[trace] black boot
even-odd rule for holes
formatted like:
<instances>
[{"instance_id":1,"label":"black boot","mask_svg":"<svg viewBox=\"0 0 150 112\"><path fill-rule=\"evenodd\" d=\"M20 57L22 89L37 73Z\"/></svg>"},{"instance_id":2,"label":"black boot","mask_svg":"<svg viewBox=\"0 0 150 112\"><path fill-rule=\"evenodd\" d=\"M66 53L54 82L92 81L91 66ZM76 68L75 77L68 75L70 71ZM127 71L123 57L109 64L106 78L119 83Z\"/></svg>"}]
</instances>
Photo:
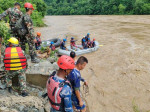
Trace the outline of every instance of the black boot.
<instances>
[{"instance_id":1,"label":"black boot","mask_svg":"<svg viewBox=\"0 0 150 112\"><path fill-rule=\"evenodd\" d=\"M21 96L25 97L29 95L28 94L27 92L23 92L22 91Z\"/></svg>"},{"instance_id":2,"label":"black boot","mask_svg":"<svg viewBox=\"0 0 150 112\"><path fill-rule=\"evenodd\" d=\"M11 93L12 93L12 87L8 87L8 92Z\"/></svg>"},{"instance_id":3,"label":"black boot","mask_svg":"<svg viewBox=\"0 0 150 112\"><path fill-rule=\"evenodd\" d=\"M31 55L31 62L34 63L39 63L40 62L40 58L39 60L36 55Z\"/></svg>"}]
</instances>

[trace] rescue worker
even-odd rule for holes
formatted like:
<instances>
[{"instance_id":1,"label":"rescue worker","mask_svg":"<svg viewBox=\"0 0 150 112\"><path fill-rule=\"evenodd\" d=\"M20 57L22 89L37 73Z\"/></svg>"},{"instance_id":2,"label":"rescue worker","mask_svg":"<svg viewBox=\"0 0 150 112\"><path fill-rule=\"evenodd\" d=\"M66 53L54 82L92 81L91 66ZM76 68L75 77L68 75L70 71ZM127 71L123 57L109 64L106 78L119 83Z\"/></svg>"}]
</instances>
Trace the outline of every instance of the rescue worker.
<instances>
[{"instance_id":1,"label":"rescue worker","mask_svg":"<svg viewBox=\"0 0 150 112\"><path fill-rule=\"evenodd\" d=\"M70 52L70 56L75 62L76 55L77 54L73 51Z\"/></svg>"},{"instance_id":2,"label":"rescue worker","mask_svg":"<svg viewBox=\"0 0 150 112\"><path fill-rule=\"evenodd\" d=\"M35 38L35 46L36 50L39 50L41 46L42 41L41 40L40 35L41 37L41 33L39 32L37 32L37 36Z\"/></svg>"},{"instance_id":3,"label":"rescue worker","mask_svg":"<svg viewBox=\"0 0 150 112\"><path fill-rule=\"evenodd\" d=\"M24 97L28 95L28 93L26 91L26 77L25 72L27 68L27 60L21 48L20 46L19 48L19 43L17 39L13 37L12 37L7 41L9 42L8 46L5 50L4 59L4 67L7 72L6 75L6 82L9 93L12 93L12 78L16 76L18 76L18 78L20 86L20 91L22 96Z\"/></svg>"},{"instance_id":4,"label":"rescue worker","mask_svg":"<svg viewBox=\"0 0 150 112\"><path fill-rule=\"evenodd\" d=\"M84 35L81 41L82 45L83 46L85 38L85 37Z\"/></svg>"},{"instance_id":5,"label":"rescue worker","mask_svg":"<svg viewBox=\"0 0 150 112\"><path fill-rule=\"evenodd\" d=\"M31 62L35 63L39 63L40 61L37 57L35 50L34 41L34 36L35 38L34 34L33 23L30 16L31 16L32 12L34 9L32 4L30 3L26 3L25 2L24 7L26 10L26 14L24 16L24 23L26 27L28 32L21 40L21 46L24 51L26 47L25 43L26 45L26 41L28 43L29 47L29 53L31 57Z\"/></svg>"},{"instance_id":6,"label":"rescue worker","mask_svg":"<svg viewBox=\"0 0 150 112\"><path fill-rule=\"evenodd\" d=\"M73 107L74 105L76 109L81 111L82 112L86 112L86 107L85 103L82 98L80 90L81 85L80 87L80 81L84 82L84 85L88 86L88 84L81 76L81 75L80 71L83 70L88 62L87 58L83 56L81 56L77 61L75 67L68 76L67 78L70 82L72 86L73 91L72 95L72 99Z\"/></svg>"},{"instance_id":7,"label":"rescue worker","mask_svg":"<svg viewBox=\"0 0 150 112\"><path fill-rule=\"evenodd\" d=\"M50 77L47 82L47 92L49 101L51 106L51 111L49 112L73 112L71 97L72 92L70 83L71 82L67 81L66 77L72 70L73 68L74 70L75 64L74 66L74 61L71 57L64 55L63 55L58 59L57 63L59 67L59 70L56 72L58 73L54 72L53 73Z\"/></svg>"},{"instance_id":8,"label":"rescue worker","mask_svg":"<svg viewBox=\"0 0 150 112\"><path fill-rule=\"evenodd\" d=\"M95 37L91 43L91 47L95 47L96 46L95 41Z\"/></svg>"},{"instance_id":9,"label":"rescue worker","mask_svg":"<svg viewBox=\"0 0 150 112\"><path fill-rule=\"evenodd\" d=\"M83 49L87 49L88 47L87 48L87 43L85 39L81 40L84 42L82 43Z\"/></svg>"},{"instance_id":10,"label":"rescue worker","mask_svg":"<svg viewBox=\"0 0 150 112\"><path fill-rule=\"evenodd\" d=\"M85 35L85 39L87 42L89 37L90 39L90 33L87 33L86 37Z\"/></svg>"},{"instance_id":11,"label":"rescue worker","mask_svg":"<svg viewBox=\"0 0 150 112\"><path fill-rule=\"evenodd\" d=\"M88 48L91 48L91 42L90 38L88 38L87 45Z\"/></svg>"},{"instance_id":12,"label":"rescue worker","mask_svg":"<svg viewBox=\"0 0 150 112\"><path fill-rule=\"evenodd\" d=\"M74 48L72 47L77 47L75 43L74 37L71 37L70 44L72 50Z\"/></svg>"},{"instance_id":13,"label":"rescue worker","mask_svg":"<svg viewBox=\"0 0 150 112\"><path fill-rule=\"evenodd\" d=\"M67 50L66 46L65 46L67 39L63 39L62 43L61 41L60 49Z\"/></svg>"},{"instance_id":14,"label":"rescue worker","mask_svg":"<svg viewBox=\"0 0 150 112\"><path fill-rule=\"evenodd\" d=\"M3 12L0 16L0 20L8 15L9 15L9 21L10 27L12 32L10 32L14 35L12 36L16 36L17 35L15 29L14 30L16 22L21 18L23 14L20 10L21 6L17 1L14 5L14 8L10 8Z\"/></svg>"},{"instance_id":15,"label":"rescue worker","mask_svg":"<svg viewBox=\"0 0 150 112\"><path fill-rule=\"evenodd\" d=\"M54 41L53 43L52 41L50 47L53 52L55 49Z\"/></svg>"}]
</instances>

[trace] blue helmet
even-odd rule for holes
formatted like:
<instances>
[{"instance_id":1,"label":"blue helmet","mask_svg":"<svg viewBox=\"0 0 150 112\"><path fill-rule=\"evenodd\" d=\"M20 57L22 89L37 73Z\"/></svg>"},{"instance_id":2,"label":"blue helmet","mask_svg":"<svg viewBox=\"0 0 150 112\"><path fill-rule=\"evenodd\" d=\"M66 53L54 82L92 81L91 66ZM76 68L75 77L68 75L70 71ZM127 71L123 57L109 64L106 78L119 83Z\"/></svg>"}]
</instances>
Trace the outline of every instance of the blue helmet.
<instances>
[{"instance_id":1,"label":"blue helmet","mask_svg":"<svg viewBox=\"0 0 150 112\"><path fill-rule=\"evenodd\" d=\"M87 33L87 35L90 35L90 33Z\"/></svg>"},{"instance_id":2,"label":"blue helmet","mask_svg":"<svg viewBox=\"0 0 150 112\"><path fill-rule=\"evenodd\" d=\"M86 42L85 38L84 40L83 38L83 42Z\"/></svg>"},{"instance_id":3,"label":"blue helmet","mask_svg":"<svg viewBox=\"0 0 150 112\"><path fill-rule=\"evenodd\" d=\"M52 44L54 44L53 40L51 43Z\"/></svg>"},{"instance_id":4,"label":"blue helmet","mask_svg":"<svg viewBox=\"0 0 150 112\"><path fill-rule=\"evenodd\" d=\"M67 39L63 39L64 43L66 40Z\"/></svg>"},{"instance_id":5,"label":"blue helmet","mask_svg":"<svg viewBox=\"0 0 150 112\"><path fill-rule=\"evenodd\" d=\"M74 39L74 37L71 37L71 39Z\"/></svg>"},{"instance_id":6,"label":"blue helmet","mask_svg":"<svg viewBox=\"0 0 150 112\"><path fill-rule=\"evenodd\" d=\"M90 40L90 38L87 39Z\"/></svg>"}]
</instances>

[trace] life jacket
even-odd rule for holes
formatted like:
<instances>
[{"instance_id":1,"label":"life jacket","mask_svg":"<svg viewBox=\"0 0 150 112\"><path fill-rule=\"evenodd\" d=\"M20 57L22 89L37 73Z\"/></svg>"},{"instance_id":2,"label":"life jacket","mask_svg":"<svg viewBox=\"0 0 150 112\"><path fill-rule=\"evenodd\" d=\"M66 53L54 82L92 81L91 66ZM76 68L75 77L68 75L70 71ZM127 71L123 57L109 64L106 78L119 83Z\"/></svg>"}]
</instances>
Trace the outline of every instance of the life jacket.
<instances>
[{"instance_id":1,"label":"life jacket","mask_svg":"<svg viewBox=\"0 0 150 112\"><path fill-rule=\"evenodd\" d=\"M55 50L55 46L53 46L51 45L50 47L53 52Z\"/></svg>"},{"instance_id":2,"label":"life jacket","mask_svg":"<svg viewBox=\"0 0 150 112\"><path fill-rule=\"evenodd\" d=\"M46 85L47 89L47 92L49 101L51 105L51 107L58 111L64 111L63 105L64 105L61 96L60 98L60 93L62 90L65 84L66 86L66 84L69 85L71 88L71 86L70 82L66 80L60 83L61 82L56 82L53 78L56 73L57 72L53 72L51 76L50 77L47 82L47 87Z\"/></svg>"},{"instance_id":3,"label":"life jacket","mask_svg":"<svg viewBox=\"0 0 150 112\"><path fill-rule=\"evenodd\" d=\"M36 40L35 45L36 43L39 47L41 43L41 38L35 37Z\"/></svg>"},{"instance_id":4,"label":"life jacket","mask_svg":"<svg viewBox=\"0 0 150 112\"><path fill-rule=\"evenodd\" d=\"M73 40L70 41L71 45L71 46L75 46L75 41Z\"/></svg>"},{"instance_id":5,"label":"life jacket","mask_svg":"<svg viewBox=\"0 0 150 112\"><path fill-rule=\"evenodd\" d=\"M87 45L90 46L91 45L91 41L87 41Z\"/></svg>"},{"instance_id":6,"label":"life jacket","mask_svg":"<svg viewBox=\"0 0 150 112\"><path fill-rule=\"evenodd\" d=\"M92 47L95 47L95 41L92 41L91 43Z\"/></svg>"},{"instance_id":7,"label":"life jacket","mask_svg":"<svg viewBox=\"0 0 150 112\"><path fill-rule=\"evenodd\" d=\"M25 69L27 65L27 60L22 51L21 47L8 47L5 49L4 64L5 70L18 70Z\"/></svg>"}]
</instances>

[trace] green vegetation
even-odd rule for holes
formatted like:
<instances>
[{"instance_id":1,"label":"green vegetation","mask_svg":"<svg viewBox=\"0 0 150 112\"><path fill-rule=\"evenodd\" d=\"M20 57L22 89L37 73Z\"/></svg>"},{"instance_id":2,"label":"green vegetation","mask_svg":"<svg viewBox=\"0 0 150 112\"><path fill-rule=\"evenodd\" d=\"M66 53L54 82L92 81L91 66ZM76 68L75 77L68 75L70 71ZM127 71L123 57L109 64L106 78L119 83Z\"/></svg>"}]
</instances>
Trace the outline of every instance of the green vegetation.
<instances>
[{"instance_id":1,"label":"green vegetation","mask_svg":"<svg viewBox=\"0 0 150 112\"><path fill-rule=\"evenodd\" d=\"M47 14L50 15L99 15L118 14L133 14L137 15L150 14L150 1L148 0L44 0L48 6L48 9Z\"/></svg>"},{"instance_id":2,"label":"green vegetation","mask_svg":"<svg viewBox=\"0 0 150 112\"><path fill-rule=\"evenodd\" d=\"M1 21L0 24L0 34L4 39L3 43L7 44L8 42L7 41L10 37L10 31L8 25L8 24L3 21Z\"/></svg>"},{"instance_id":3,"label":"green vegetation","mask_svg":"<svg viewBox=\"0 0 150 112\"><path fill-rule=\"evenodd\" d=\"M11 7L14 7L14 3L17 2L19 2L21 5L22 6L21 9L22 12L25 13L24 3L28 2L32 3L35 10L33 11L32 18L34 25L35 26L41 27L45 25L43 21L42 20L46 13L46 5L44 1L42 0L0 0L0 14L4 12L6 10ZM7 19L8 21L8 16Z\"/></svg>"}]
</instances>

